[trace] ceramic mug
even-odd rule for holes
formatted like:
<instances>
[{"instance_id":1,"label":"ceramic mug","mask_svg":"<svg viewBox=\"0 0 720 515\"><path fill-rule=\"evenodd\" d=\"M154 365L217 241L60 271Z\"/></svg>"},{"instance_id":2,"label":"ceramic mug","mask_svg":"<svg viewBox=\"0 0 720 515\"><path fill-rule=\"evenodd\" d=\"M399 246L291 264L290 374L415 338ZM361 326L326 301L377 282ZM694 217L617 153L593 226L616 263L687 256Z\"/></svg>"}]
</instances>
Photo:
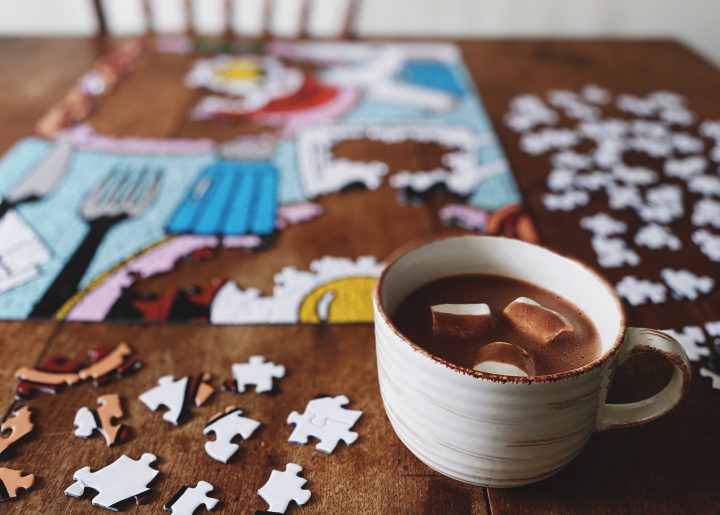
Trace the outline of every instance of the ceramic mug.
<instances>
[{"instance_id":1,"label":"ceramic mug","mask_svg":"<svg viewBox=\"0 0 720 515\"><path fill-rule=\"evenodd\" d=\"M374 309L377 361L380 390L387 415L398 437L421 461L442 474L472 484L494 487L513 487L535 482L554 474L564 467L583 449L593 432L645 424L669 412L681 401L688 387L691 371L685 352L677 341L656 330L627 328L621 304L612 287L594 272L578 262L538 246L507 238L483 236L466 236L437 240L404 253L390 262L379 279L374 298ZM600 335L602 350L600 357L578 369L550 375L527 377L494 375L457 366L431 354L403 336L390 320L394 311L406 296L421 285L446 276L481 273L515 278L554 292L575 304L593 321ZM626 404L607 404L605 399L614 370L632 354L641 351L652 351L668 359L674 367L672 378L665 388L648 399Z\"/></svg>"}]
</instances>

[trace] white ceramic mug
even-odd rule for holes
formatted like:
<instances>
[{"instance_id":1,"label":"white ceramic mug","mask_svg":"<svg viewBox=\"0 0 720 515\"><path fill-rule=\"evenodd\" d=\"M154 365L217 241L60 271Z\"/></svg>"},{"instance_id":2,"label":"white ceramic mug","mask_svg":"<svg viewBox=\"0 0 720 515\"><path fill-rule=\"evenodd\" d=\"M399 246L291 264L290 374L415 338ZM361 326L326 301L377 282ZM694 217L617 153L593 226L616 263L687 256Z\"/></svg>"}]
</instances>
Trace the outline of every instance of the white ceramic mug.
<instances>
[{"instance_id":1,"label":"white ceramic mug","mask_svg":"<svg viewBox=\"0 0 720 515\"><path fill-rule=\"evenodd\" d=\"M536 482L557 472L569 463L583 448L593 432L647 423L667 413L680 402L688 387L692 372L683 349L675 340L661 332L649 329L627 328L621 304L613 289L593 271L576 261L563 257L544 248L512 239L483 236L467 236L437 240L404 253L390 262L382 273L374 297L376 344L379 384L386 412L398 437L421 461L442 474L472 484L495 487L511 487ZM446 276L472 273L484 273L515 278L557 293L577 306L593 321L601 337L602 355L594 361L578 369L551 375L531 377L500 376L459 367L429 353L404 337L390 320L394 311L406 296L421 285ZM645 400L626 404L607 404L605 399L614 370L633 353L650 350L665 357L675 366L672 378L662 391Z\"/></svg>"}]
</instances>

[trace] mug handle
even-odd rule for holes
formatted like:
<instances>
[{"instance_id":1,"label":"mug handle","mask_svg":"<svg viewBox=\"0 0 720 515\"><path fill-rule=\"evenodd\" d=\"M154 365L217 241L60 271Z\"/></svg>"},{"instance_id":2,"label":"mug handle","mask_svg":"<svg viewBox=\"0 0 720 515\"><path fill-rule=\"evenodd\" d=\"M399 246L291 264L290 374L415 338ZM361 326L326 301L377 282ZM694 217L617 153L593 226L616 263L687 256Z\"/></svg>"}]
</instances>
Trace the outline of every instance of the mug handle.
<instances>
[{"instance_id":1,"label":"mug handle","mask_svg":"<svg viewBox=\"0 0 720 515\"><path fill-rule=\"evenodd\" d=\"M596 426L597 431L637 426L653 421L671 411L682 399L687 391L691 376L691 368L684 349L675 339L660 331L642 328L628 328L617 358L617 365L621 365L633 354L640 352L651 352L658 353L671 362L674 368L673 374L669 382L661 391L650 397L636 402L621 404L603 403L599 411Z\"/></svg>"}]
</instances>

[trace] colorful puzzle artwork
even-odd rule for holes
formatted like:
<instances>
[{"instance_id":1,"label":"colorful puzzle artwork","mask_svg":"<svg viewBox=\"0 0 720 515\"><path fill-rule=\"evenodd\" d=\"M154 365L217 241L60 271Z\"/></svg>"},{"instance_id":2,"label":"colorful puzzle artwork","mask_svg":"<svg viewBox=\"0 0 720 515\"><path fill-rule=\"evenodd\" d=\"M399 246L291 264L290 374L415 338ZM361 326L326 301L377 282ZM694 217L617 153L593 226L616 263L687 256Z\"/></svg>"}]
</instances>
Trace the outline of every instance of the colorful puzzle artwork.
<instances>
[{"instance_id":1,"label":"colorful puzzle artwork","mask_svg":"<svg viewBox=\"0 0 720 515\"><path fill-rule=\"evenodd\" d=\"M369 322L372 318L371 293L385 256L361 251L352 256L314 255L295 263L281 263L261 282L248 281L243 262L285 244L284 233L306 231L309 238L322 217L331 216L323 206L334 197L358 195L357 191L394 191L395 202L414 210L418 204L433 205L438 221L474 232L507 235L535 241L533 224L521 208L519 194L493 130L455 45L435 43L271 43L259 52L238 45L221 48L225 53L192 53L185 74L176 77L177 85L197 95L187 114L188 124L221 123L225 127L254 127L228 139L127 137L99 133L92 125L91 112L112 95L143 52L179 52L160 41L155 48L133 46L116 51L80 79L72 94L43 119L37 130L40 136L19 141L0 162L0 319L52 318L85 321L165 321L238 324L273 323ZM365 161L339 150L359 141L380 147L407 144L440 149L438 165L392 167L381 158ZM182 274L182 269L211 269L218 260L217 274ZM179 53L192 52L198 45L185 45Z\"/></svg>"}]
</instances>

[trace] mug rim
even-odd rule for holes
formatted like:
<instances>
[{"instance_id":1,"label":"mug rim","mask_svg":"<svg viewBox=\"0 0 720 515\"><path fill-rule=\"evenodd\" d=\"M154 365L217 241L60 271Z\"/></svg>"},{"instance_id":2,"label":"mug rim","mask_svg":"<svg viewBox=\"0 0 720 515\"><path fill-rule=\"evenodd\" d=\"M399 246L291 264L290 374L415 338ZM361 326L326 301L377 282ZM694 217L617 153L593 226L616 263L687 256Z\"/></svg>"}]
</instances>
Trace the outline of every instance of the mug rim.
<instances>
[{"instance_id":1,"label":"mug rim","mask_svg":"<svg viewBox=\"0 0 720 515\"><path fill-rule=\"evenodd\" d=\"M477 378L496 382L529 384L534 383L547 383L582 375L601 366L618 352L624 340L627 327L625 311L619 297L607 280L586 264L576 258L564 255L542 246L517 239L499 236L479 235L452 235L448 236L434 236L416 239L401 246L390 254L375 286L373 297L376 312L395 335L413 350L442 365L453 371ZM380 292L388 272L400 259L414 251L435 242L463 238L484 239L491 240L508 239L521 244L538 248L551 254L555 257L570 261L580 266L608 292L620 316L618 332L613 343L609 349L594 360L578 368L556 373L533 376L517 376L488 373L461 366L435 355L406 337L395 325L387 314L381 299ZM379 322L375 317L375 323Z\"/></svg>"}]
</instances>

